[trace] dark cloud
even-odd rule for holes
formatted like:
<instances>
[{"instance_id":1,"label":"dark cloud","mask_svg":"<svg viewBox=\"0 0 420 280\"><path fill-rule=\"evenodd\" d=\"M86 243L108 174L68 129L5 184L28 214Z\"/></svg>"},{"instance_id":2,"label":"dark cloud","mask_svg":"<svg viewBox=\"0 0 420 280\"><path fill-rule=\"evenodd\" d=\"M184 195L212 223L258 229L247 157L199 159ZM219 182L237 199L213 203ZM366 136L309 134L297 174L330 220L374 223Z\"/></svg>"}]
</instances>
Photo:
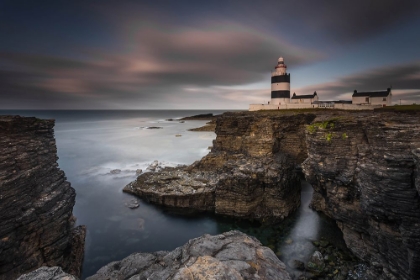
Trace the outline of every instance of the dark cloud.
<instances>
[{"instance_id":1,"label":"dark cloud","mask_svg":"<svg viewBox=\"0 0 420 280\"><path fill-rule=\"evenodd\" d=\"M420 102L420 61L405 65L397 65L384 67L344 77L341 78L333 82L309 86L295 90L297 94L306 94L317 91L321 99L326 100L351 99L351 95L354 90L363 91L385 90L389 87L392 87L394 95L394 102L400 99L403 99L407 102Z\"/></svg>"},{"instance_id":2,"label":"dark cloud","mask_svg":"<svg viewBox=\"0 0 420 280\"><path fill-rule=\"evenodd\" d=\"M275 64L279 53L287 56L289 61L297 65L318 59L322 54L292 45L268 34L263 34L232 22L207 22L195 28L178 27L152 28L139 25L134 35L120 36L125 39L124 44L135 46L128 50L121 50L117 52L96 51L92 49L83 50L85 58L78 59L58 56L7 52L0 53L0 69L6 83L0 84L0 101L11 97L20 100L29 100L28 92L36 92L40 100L46 100L42 103L28 103L34 106L44 108L59 106L60 101L65 108L78 102L82 108L97 108L104 105L133 108L136 100L142 101L139 106L154 100L164 100L175 95L181 97L185 87L204 87L240 84L255 82L266 76ZM188 92L189 98L195 93ZM160 103L169 107L170 103Z\"/></svg>"},{"instance_id":3,"label":"dark cloud","mask_svg":"<svg viewBox=\"0 0 420 280\"><path fill-rule=\"evenodd\" d=\"M54 0L35 4L31 1L7 1L0 4L0 30L7 40L0 40L0 108L133 108L162 108L200 106L215 106L240 99L243 107L264 96L264 91L252 91L246 86L267 79L279 55L284 56L287 64L299 67L328 59L333 45L357 44L361 40L388 30L411 20L419 8L420 2L407 0L402 4L395 1L308 1L218 1L194 2L181 0L173 1L97 1L83 2L76 0L63 5ZM405 88L414 90L420 88L410 77L418 75L418 70L413 63L413 68L396 67L388 72L366 73L367 77L359 76L357 80L347 79L321 86L331 96L357 88L383 88L391 84L398 88L405 74L408 78L403 83Z\"/></svg>"}]
</instances>

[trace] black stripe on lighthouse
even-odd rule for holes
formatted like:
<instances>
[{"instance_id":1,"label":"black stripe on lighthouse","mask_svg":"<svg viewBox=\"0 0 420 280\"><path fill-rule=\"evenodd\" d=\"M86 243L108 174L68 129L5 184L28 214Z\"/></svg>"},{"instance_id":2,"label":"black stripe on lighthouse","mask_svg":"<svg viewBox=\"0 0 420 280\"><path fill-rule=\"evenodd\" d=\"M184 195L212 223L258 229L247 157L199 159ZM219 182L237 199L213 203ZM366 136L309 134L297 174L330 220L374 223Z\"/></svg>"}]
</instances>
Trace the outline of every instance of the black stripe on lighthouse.
<instances>
[{"instance_id":1,"label":"black stripe on lighthouse","mask_svg":"<svg viewBox=\"0 0 420 280\"><path fill-rule=\"evenodd\" d=\"M277 76L273 76L271 77L271 81L272 85L274 83L290 83L290 75L281 75Z\"/></svg>"},{"instance_id":2,"label":"black stripe on lighthouse","mask_svg":"<svg viewBox=\"0 0 420 280\"><path fill-rule=\"evenodd\" d=\"M280 90L278 91L271 91L271 96L272 100L274 98L290 98L290 90Z\"/></svg>"}]
</instances>

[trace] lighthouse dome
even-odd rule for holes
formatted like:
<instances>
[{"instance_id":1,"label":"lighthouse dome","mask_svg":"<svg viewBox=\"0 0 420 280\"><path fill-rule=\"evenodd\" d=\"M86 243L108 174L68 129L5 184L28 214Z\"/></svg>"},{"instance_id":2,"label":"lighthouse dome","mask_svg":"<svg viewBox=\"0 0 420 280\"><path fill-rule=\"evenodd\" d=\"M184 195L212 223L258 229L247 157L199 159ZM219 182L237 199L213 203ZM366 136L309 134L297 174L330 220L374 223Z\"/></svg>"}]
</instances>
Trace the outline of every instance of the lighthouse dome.
<instances>
[{"instance_id":1,"label":"lighthouse dome","mask_svg":"<svg viewBox=\"0 0 420 280\"><path fill-rule=\"evenodd\" d=\"M282 58L281 56L278 60L278 62L284 62L283 56Z\"/></svg>"}]
</instances>

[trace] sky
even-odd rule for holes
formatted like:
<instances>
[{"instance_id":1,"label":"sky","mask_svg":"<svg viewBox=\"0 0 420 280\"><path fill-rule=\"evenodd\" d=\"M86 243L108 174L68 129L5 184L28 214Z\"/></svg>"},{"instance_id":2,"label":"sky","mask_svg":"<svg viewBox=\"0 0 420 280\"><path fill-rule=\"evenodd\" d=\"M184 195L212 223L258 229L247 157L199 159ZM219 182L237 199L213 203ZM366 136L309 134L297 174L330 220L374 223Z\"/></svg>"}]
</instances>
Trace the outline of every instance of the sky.
<instances>
[{"instance_id":1,"label":"sky","mask_svg":"<svg viewBox=\"0 0 420 280\"><path fill-rule=\"evenodd\" d=\"M316 90L320 100L350 100L353 90L363 91L384 90L392 86L394 103L406 104L420 103L420 1L360 0L344 1L318 0L264 0L160 1L146 1L66 0L42 1L0 0L0 109L247 109L250 103L267 103L270 99L270 78L279 57L283 57L291 78L291 93L310 94Z\"/></svg>"}]
</instances>

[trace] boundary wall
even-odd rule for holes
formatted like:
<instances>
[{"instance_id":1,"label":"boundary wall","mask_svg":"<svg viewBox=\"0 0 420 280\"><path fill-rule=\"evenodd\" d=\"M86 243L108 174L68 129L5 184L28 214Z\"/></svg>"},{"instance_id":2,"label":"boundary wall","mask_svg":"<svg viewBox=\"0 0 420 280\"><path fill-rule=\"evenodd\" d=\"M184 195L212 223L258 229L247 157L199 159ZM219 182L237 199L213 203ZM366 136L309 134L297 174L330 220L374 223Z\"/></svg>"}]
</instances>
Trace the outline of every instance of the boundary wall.
<instances>
[{"instance_id":1,"label":"boundary wall","mask_svg":"<svg viewBox=\"0 0 420 280\"><path fill-rule=\"evenodd\" d=\"M322 103L318 104L284 104L280 105L264 104L249 104L249 111L268 110L276 110L299 109L320 108L331 109L354 110L372 110L376 108L380 108L384 106L380 105L360 105L356 104L328 103Z\"/></svg>"}]
</instances>

